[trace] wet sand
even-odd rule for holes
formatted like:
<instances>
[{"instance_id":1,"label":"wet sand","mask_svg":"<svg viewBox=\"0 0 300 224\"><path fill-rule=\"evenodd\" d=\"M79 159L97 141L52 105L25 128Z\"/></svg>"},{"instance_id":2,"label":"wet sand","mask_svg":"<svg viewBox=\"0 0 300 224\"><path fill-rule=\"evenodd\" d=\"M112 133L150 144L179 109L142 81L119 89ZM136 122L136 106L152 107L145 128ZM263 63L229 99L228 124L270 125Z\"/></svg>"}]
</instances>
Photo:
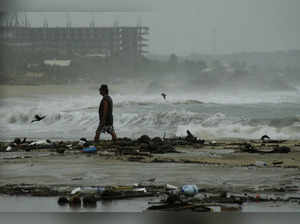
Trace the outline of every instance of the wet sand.
<instances>
[{"instance_id":1,"label":"wet sand","mask_svg":"<svg viewBox=\"0 0 300 224\"><path fill-rule=\"evenodd\" d=\"M203 145L198 144L177 146L175 148L179 153L152 154L152 157L147 157L139 162L129 161L130 155L103 155L102 153L88 154L73 150L60 154L53 149L43 149L30 151L0 152L0 186L25 184L51 186L67 186L72 189L78 186L91 186L132 185L138 183L146 183L149 178L156 178L152 184L157 185L171 184L177 186L188 184L196 184L201 191L212 192L220 192L224 191L238 193L251 192L256 194L277 192L282 198L291 193L298 197L300 190L300 154L299 141L287 141L278 145L290 147L291 153L276 153L266 154L241 152L240 147L242 142L247 142L259 149L273 148L274 143L262 145L260 141L230 139L232 140L219 140L213 144L207 143ZM126 211L121 209L127 203L129 211L140 211L145 209L147 199L132 200L116 203L110 207L100 206L94 211ZM295 211L295 205L289 202L278 205L275 210L274 203L262 205L261 211ZM95 145L102 152L109 150L109 140ZM244 204L244 211L256 211L260 210L255 204ZM45 206L45 210L54 211L60 209L56 206L49 207ZM17 198L4 196L13 205ZM28 198L29 203L36 203ZM68 208L63 211L73 211ZM256 163L259 161L265 164ZM58 199L54 198L53 203Z\"/></svg>"},{"instance_id":2,"label":"wet sand","mask_svg":"<svg viewBox=\"0 0 300 224\"><path fill-rule=\"evenodd\" d=\"M129 156L104 156L101 154L85 154L78 151L66 151L63 155L56 153L54 149L48 150L39 150L28 152L0 152L0 184L18 184L23 183L34 184L38 183L43 184L90 185L109 185L113 184L128 185L141 182L147 179L156 177L156 183L177 185L190 184L198 184L204 187L209 186L221 186L225 187L224 183L232 187L255 187L258 185L266 185L275 187L287 183L292 183L298 186L300 179L300 151L299 142L295 141L290 141L280 144L291 147L291 152L287 153L274 153L270 154L250 153L240 152L237 143L242 140L224 140L218 142L218 145L190 146L176 146L176 150L182 153L152 154L152 157L147 157L139 162L132 162L128 161ZM76 181L71 179L79 177ZM251 142L253 146L257 143ZM266 163L261 166L261 162Z\"/></svg>"}]
</instances>

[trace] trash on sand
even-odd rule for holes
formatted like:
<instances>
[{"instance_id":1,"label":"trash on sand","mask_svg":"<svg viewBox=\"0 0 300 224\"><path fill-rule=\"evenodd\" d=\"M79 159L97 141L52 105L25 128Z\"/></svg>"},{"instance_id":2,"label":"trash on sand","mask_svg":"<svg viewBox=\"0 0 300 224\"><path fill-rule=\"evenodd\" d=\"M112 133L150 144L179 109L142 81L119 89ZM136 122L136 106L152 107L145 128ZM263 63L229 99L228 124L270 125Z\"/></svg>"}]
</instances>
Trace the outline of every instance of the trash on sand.
<instances>
[{"instance_id":1,"label":"trash on sand","mask_svg":"<svg viewBox=\"0 0 300 224\"><path fill-rule=\"evenodd\" d=\"M179 188L173 185L167 184L166 184L166 189L169 190L176 190Z\"/></svg>"},{"instance_id":2,"label":"trash on sand","mask_svg":"<svg viewBox=\"0 0 300 224\"><path fill-rule=\"evenodd\" d=\"M51 144L51 141L47 139L48 140L41 140L30 143L29 145L47 145Z\"/></svg>"},{"instance_id":3,"label":"trash on sand","mask_svg":"<svg viewBox=\"0 0 300 224\"><path fill-rule=\"evenodd\" d=\"M72 181L82 180L84 178L80 177L74 177L73 176Z\"/></svg>"},{"instance_id":4,"label":"trash on sand","mask_svg":"<svg viewBox=\"0 0 300 224\"><path fill-rule=\"evenodd\" d=\"M96 152L97 150L95 146L88 146L90 147L83 148L83 152Z\"/></svg>"},{"instance_id":5,"label":"trash on sand","mask_svg":"<svg viewBox=\"0 0 300 224\"><path fill-rule=\"evenodd\" d=\"M59 205L62 206L70 202L69 201L66 197L59 197L58 202Z\"/></svg>"},{"instance_id":6,"label":"trash on sand","mask_svg":"<svg viewBox=\"0 0 300 224\"><path fill-rule=\"evenodd\" d=\"M71 194L81 193L86 194L90 194L103 193L105 191L105 187L101 187L97 186L99 187L78 187L72 190Z\"/></svg>"},{"instance_id":7,"label":"trash on sand","mask_svg":"<svg viewBox=\"0 0 300 224\"><path fill-rule=\"evenodd\" d=\"M134 188L133 191L140 192L145 192L146 193L147 192L146 188Z\"/></svg>"},{"instance_id":8,"label":"trash on sand","mask_svg":"<svg viewBox=\"0 0 300 224\"><path fill-rule=\"evenodd\" d=\"M255 165L260 167L267 166L267 163L263 161L257 161L256 160Z\"/></svg>"},{"instance_id":9,"label":"trash on sand","mask_svg":"<svg viewBox=\"0 0 300 224\"><path fill-rule=\"evenodd\" d=\"M71 194L75 194L79 192L81 192L81 187L76 187L78 188L73 189L71 193Z\"/></svg>"},{"instance_id":10,"label":"trash on sand","mask_svg":"<svg viewBox=\"0 0 300 224\"><path fill-rule=\"evenodd\" d=\"M83 206L86 207L97 207L97 200L95 196L91 195L83 197Z\"/></svg>"},{"instance_id":11,"label":"trash on sand","mask_svg":"<svg viewBox=\"0 0 300 224\"><path fill-rule=\"evenodd\" d=\"M272 164L275 165L279 165L283 164L283 161L273 161Z\"/></svg>"},{"instance_id":12,"label":"trash on sand","mask_svg":"<svg viewBox=\"0 0 300 224\"><path fill-rule=\"evenodd\" d=\"M243 208L239 205L237 204L233 204L225 205L227 204L223 204L219 207L221 207L221 212L230 212L235 211L239 211Z\"/></svg>"},{"instance_id":13,"label":"trash on sand","mask_svg":"<svg viewBox=\"0 0 300 224\"><path fill-rule=\"evenodd\" d=\"M73 207L80 207L81 205L81 198L78 196L75 195L71 197L69 201L70 206Z\"/></svg>"},{"instance_id":14,"label":"trash on sand","mask_svg":"<svg viewBox=\"0 0 300 224\"><path fill-rule=\"evenodd\" d=\"M198 192L198 187L195 185L184 185L183 187L182 185L181 192L186 196L193 196L197 194Z\"/></svg>"}]
</instances>

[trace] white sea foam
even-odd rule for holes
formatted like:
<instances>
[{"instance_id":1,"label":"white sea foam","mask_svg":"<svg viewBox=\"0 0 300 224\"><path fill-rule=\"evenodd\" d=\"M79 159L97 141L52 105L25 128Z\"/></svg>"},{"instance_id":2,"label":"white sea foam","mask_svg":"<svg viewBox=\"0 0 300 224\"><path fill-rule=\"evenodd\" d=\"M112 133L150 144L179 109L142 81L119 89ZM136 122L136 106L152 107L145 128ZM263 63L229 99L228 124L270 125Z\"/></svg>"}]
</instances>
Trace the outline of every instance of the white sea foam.
<instances>
[{"instance_id":1,"label":"white sea foam","mask_svg":"<svg viewBox=\"0 0 300 224\"><path fill-rule=\"evenodd\" d=\"M189 95L177 96L170 94L165 101L160 95L156 96L150 95L146 96L118 95L113 96L114 104L114 125L119 137L138 137L143 134L147 134L151 136L175 136L185 136L187 128L198 137L206 139L211 139L228 137L243 138L259 138L266 133L273 138L300 138L300 120L295 111L300 108L299 104L265 104L257 103L250 107L244 104L255 100L250 96L244 101L236 96L226 97L215 96L215 99L203 96L191 97ZM0 132L2 140L15 137L73 139L78 139L82 137L92 138L98 123L98 109L100 97L84 95L77 97L60 97L51 95L32 98L8 98L1 101L0 118ZM48 115L45 119L39 122L30 123L35 114ZM277 96L271 94L269 98L259 100L276 101ZM296 100L290 94L280 96L285 99ZM226 100L231 103L235 103L236 107L225 104ZM278 107L278 111L275 117L274 112ZM222 104L217 104L216 101L222 101ZM211 99L214 104L208 103Z\"/></svg>"}]
</instances>

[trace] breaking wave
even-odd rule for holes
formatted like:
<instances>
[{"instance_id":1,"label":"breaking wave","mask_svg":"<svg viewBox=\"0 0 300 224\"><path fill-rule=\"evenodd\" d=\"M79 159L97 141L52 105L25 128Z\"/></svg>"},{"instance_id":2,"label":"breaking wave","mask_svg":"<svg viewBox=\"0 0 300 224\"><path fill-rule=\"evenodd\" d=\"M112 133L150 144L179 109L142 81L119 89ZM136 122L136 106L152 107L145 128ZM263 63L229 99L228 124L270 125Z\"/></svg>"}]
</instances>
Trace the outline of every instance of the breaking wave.
<instances>
[{"instance_id":1,"label":"breaking wave","mask_svg":"<svg viewBox=\"0 0 300 224\"><path fill-rule=\"evenodd\" d=\"M127 137L136 138L144 134L146 134L152 137L159 136L186 136L186 130L190 130L195 136L205 139L234 138L241 138L256 139L261 137L262 135L267 134L274 139L295 139L300 137L300 117L296 116L297 111L300 109L300 105L295 103L283 104L259 104L247 105L243 104L233 105L229 104L205 103L199 100L193 99L170 99L164 100L160 97L140 97L116 96L114 99L114 125L119 137ZM88 96L82 96L77 98L61 98L49 97L42 100L34 99L14 99L6 100L1 102L0 118L0 135L2 139L10 139L16 137L71 139L77 139L81 137L92 138L98 123L98 110L99 98ZM47 115L45 119L39 122L30 123L35 114ZM104 139L111 137L104 135Z\"/></svg>"}]
</instances>

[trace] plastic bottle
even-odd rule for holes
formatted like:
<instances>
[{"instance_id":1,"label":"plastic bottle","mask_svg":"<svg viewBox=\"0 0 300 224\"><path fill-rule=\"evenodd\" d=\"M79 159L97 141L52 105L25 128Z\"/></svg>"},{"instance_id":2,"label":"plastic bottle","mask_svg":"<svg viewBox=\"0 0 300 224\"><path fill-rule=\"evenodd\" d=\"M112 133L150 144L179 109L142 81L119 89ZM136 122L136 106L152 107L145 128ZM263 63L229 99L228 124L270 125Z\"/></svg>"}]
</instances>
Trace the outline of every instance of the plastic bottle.
<instances>
[{"instance_id":1,"label":"plastic bottle","mask_svg":"<svg viewBox=\"0 0 300 224\"><path fill-rule=\"evenodd\" d=\"M257 161L256 160L255 165L260 167L267 166L267 163L263 161Z\"/></svg>"},{"instance_id":2,"label":"plastic bottle","mask_svg":"<svg viewBox=\"0 0 300 224\"><path fill-rule=\"evenodd\" d=\"M193 196L197 194L198 192L198 187L195 185L184 185L183 187L182 185L181 191L184 195L189 196Z\"/></svg>"}]
</instances>

